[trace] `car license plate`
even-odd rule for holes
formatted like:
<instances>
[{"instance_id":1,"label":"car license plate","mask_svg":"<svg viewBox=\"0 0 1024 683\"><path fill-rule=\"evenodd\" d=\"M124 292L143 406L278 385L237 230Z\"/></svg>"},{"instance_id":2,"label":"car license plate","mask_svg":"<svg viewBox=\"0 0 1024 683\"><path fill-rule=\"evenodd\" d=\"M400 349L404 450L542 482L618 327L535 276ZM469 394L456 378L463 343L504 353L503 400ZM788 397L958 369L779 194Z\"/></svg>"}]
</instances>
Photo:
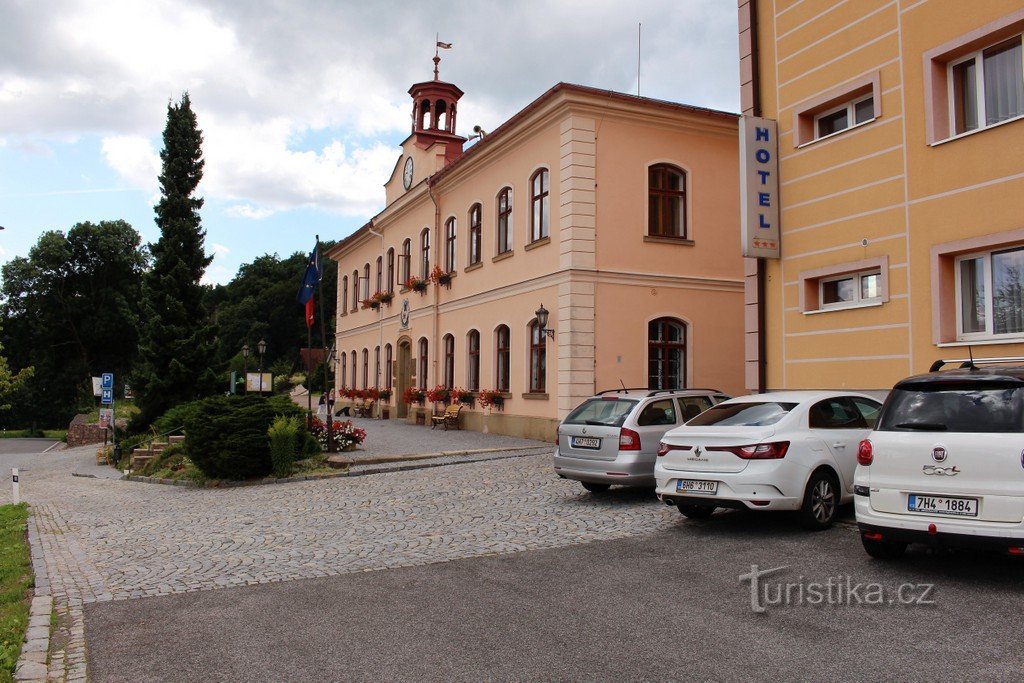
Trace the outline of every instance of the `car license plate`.
<instances>
[{"instance_id":1,"label":"car license plate","mask_svg":"<svg viewBox=\"0 0 1024 683\"><path fill-rule=\"evenodd\" d=\"M711 494L713 495L717 493L718 481L696 480L689 480L686 479L677 481L677 492Z\"/></svg>"},{"instance_id":2,"label":"car license plate","mask_svg":"<svg viewBox=\"0 0 1024 683\"><path fill-rule=\"evenodd\" d=\"M908 499L908 511L957 516L974 517L978 515L978 499L929 496L918 494L909 494Z\"/></svg>"},{"instance_id":3,"label":"car license plate","mask_svg":"<svg viewBox=\"0 0 1024 683\"><path fill-rule=\"evenodd\" d=\"M570 437L570 445L574 448L599 449L601 445L601 439L592 437Z\"/></svg>"}]
</instances>

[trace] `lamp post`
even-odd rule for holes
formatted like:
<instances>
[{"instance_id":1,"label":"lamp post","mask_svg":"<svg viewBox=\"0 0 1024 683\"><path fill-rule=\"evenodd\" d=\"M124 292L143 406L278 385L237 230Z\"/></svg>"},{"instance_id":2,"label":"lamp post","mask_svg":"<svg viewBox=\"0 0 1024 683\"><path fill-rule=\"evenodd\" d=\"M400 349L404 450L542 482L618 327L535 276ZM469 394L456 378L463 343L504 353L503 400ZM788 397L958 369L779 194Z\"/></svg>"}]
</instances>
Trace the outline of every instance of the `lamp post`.
<instances>
[{"instance_id":1,"label":"lamp post","mask_svg":"<svg viewBox=\"0 0 1024 683\"><path fill-rule=\"evenodd\" d=\"M536 321L541 333L544 333L548 337L553 339L555 335L555 330L547 328L549 313L541 304L540 308L535 313Z\"/></svg>"},{"instance_id":2,"label":"lamp post","mask_svg":"<svg viewBox=\"0 0 1024 683\"><path fill-rule=\"evenodd\" d=\"M262 338L257 344L257 348L259 353L259 360L260 358L259 367L260 378L259 385L259 391L262 396L263 390L263 362L267 344Z\"/></svg>"},{"instance_id":3,"label":"lamp post","mask_svg":"<svg viewBox=\"0 0 1024 683\"><path fill-rule=\"evenodd\" d=\"M337 447L333 438L333 412L328 402L328 407L326 424L327 438L327 452L332 453L337 452ZM327 352L324 364L325 370L325 379L327 374L327 367L333 368L333 364L336 353L336 342ZM329 391L325 380L325 391Z\"/></svg>"},{"instance_id":4,"label":"lamp post","mask_svg":"<svg viewBox=\"0 0 1024 683\"><path fill-rule=\"evenodd\" d=\"M248 344L244 343L241 350L243 357L243 385L246 389L245 393L247 393L247 360L250 352L250 348Z\"/></svg>"}]
</instances>

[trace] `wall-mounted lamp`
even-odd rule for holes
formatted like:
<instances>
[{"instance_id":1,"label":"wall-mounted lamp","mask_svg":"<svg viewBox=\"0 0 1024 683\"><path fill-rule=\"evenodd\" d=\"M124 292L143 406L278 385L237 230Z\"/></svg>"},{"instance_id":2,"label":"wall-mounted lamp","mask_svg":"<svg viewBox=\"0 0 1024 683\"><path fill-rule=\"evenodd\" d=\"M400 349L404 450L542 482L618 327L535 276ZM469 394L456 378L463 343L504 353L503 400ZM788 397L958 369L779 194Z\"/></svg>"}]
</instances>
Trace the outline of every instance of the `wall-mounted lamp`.
<instances>
[{"instance_id":1,"label":"wall-mounted lamp","mask_svg":"<svg viewBox=\"0 0 1024 683\"><path fill-rule=\"evenodd\" d=\"M536 322L540 329L540 332L545 334L549 337L553 339L555 335L555 330L547 328L549 313L541 304L540 308L535 312Z\"/></svg>"}]
</instances>

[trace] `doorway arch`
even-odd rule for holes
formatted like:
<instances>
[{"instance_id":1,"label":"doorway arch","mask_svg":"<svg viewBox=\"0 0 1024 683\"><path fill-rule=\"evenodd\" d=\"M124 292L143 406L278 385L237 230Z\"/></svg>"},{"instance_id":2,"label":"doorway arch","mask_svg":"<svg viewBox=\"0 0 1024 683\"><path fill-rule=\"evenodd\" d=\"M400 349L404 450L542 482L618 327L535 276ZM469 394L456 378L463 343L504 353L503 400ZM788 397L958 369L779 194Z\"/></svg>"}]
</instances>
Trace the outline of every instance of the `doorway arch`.
<instances>
[{"instance_id":1,"label":"doorway arch","mask_svg":"<svg viewBox=\"0 0 1024 683\"><path fill-rule=\"evenodd\" d=\"M404 393L412 384L412 367L411 338L404 336L398 340L395 374L395 386L396 414L399 419L407 418L409 406L402 400Z\"/></svg>"}]
</instances>

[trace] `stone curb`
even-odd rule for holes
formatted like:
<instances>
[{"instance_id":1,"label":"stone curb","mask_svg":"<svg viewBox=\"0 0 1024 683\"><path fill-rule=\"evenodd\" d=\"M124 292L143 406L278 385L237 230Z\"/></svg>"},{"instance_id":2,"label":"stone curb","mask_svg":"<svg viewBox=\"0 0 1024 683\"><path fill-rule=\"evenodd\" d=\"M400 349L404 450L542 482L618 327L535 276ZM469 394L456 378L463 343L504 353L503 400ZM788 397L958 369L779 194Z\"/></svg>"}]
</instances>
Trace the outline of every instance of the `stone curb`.
<instances>
[{"instance_id":1,"label":"stone curb","mask_svg":"<svg viewBox=\"0 0 1024 683\"><path fill-rule=\"evenodd\" d=\"M50 622L53 604L48 577L36 524L31 507L27 525L31 559L35 580L34 596L31 602L28 627L13 679L20 682L45 682L47 678L47 661L50 642Z\"/></svg>"},{"instance_id":2,"label":"stone curb","mask_svg":"<svg viewBox=\"0 0 1024 683\"><path fill-rule=\"evenodd\" d=\"M388 472L405 471L476 462L521 457L534 454L529 452L520 452L504 457L485 457L455 460L442 462L425 462L427 458L434 459L480 454L484 456L495 453L522 451L538 451L546 446L523 447L454 451L420 455L416 457L378 463L369 463L384 465L379 467L365 466L358 463L352 464L359 469L341 470L337 472L313 474L289 477L284 479L270 478L239 482L222 482L216 486L201 485L191 481L133 475L121 479L142 483L206 489L220 489L277 484L283 484L346 477L363 476ZM405 462L411 462L407 465L387 466Z\"/></svg>"}]
</instances>

